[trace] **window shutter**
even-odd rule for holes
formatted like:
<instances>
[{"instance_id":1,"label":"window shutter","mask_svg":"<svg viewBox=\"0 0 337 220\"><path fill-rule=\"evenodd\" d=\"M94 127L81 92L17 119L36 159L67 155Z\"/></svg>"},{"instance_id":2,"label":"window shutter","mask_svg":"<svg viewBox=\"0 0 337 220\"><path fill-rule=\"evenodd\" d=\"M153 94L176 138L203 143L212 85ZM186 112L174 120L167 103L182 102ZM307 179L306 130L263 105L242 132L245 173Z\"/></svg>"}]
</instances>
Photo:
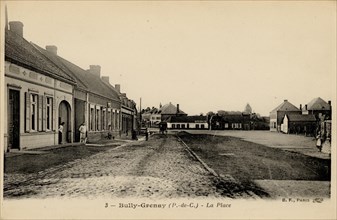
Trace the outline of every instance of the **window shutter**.
<instances>
[{"instance_id":1,"label":"window shutter","mask_svg":"<svg viewBox=\"0 0 337 220\"><path fill-rule=\"evenodd\" d=\"M25 130L26 132L30 132L30 114L31 116L30 107L30 93L26 92L25 93L25 114L26 112L25 117Z\"/></svg>"},{"instance_id":2,"label":"window shutter","mask_svg":"<svg viewBox=\"0 0 337 220\"><path fill-rule=\"evenodd\" d=\"M42 95L38 95L38 131L42 131L42 103L43 97Z\"/></svg>"},{"instance_id":3,"label":"window shutter","mask_svg":"<svg viewBox=\"0 0 337 220\"><path fill-rule=\"evenodd\" d=\"M42 131L46 131L46 98L48 97L44 96L43 96L41 97L42 101Z\"/></svg>"},{"instance_id":4,"label":"window shutter","mask_svg":"<svg viewBox=\"0 0 337 220\"><path fill-rule=\"evenodd\" d=\"M57 125L56 120L57 120L56 117L56 101L54 98L52 101L52 107L53 105L52 110L52 125L53 131L56 131L56 123Z\"/></svg>"}]
</instances>

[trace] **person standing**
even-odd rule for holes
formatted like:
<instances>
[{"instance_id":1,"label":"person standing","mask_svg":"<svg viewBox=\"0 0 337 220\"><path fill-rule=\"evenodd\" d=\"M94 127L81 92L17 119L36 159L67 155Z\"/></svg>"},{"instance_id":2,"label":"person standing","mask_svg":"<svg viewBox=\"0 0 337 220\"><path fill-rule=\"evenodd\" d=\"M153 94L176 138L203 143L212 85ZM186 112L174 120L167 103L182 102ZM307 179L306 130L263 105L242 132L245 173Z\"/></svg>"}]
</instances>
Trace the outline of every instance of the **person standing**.
<instances>
[{"instance_id":1,"label":"person standing","mask_svg":"<svg viewBox=\"0 0 337 220\"><path fill-rule=\"evenodd\" d=\"M85 124L86 123L82 123L80 127L79 126L80 136L80 142L82 143L86 143L87 137L86 138L87 130Z\"/></svg>"},{"instance_id":2,"label":"person standing","mask_svg":"<svg viewBox=\"0 0 337 220\"><path fill-rule=\"evenodd\" d=\"M148 141L149 132L147 128L145 133L146 141Z\"/></svg>"},{"instance_id":3,"label":"person standing","mask_svg":"<svg viewBox=\"0 0 337 220\"><path fill-rule=\"evenodd\" d=\"M316 137L317 141L316 139L316 146L321 153L322 147L322 141L321 132L319 131L317 136Z\"/></svg>"},{"instance_id":4,"label":"person standing","mask_svg":"<svg viewBox=\"0 0 337 220\"><path fill-rule=\"evenodd\" d=\"M64 122L60 122L62 123L59 125L58 133L59 131L59 144L62 144L62 138L63 132L64 126L63 128Z\"/></svg>"}]
</instances>

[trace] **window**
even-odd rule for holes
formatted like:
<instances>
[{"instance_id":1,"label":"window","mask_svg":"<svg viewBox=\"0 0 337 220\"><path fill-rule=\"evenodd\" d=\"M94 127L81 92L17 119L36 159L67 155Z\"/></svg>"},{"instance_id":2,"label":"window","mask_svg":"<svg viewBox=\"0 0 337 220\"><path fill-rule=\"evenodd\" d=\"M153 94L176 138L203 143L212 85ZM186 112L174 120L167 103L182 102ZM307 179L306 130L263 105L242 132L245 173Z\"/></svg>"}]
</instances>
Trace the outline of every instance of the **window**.
<instances>
[{"instance_id":1,"label":"window","mask_svg":"<svg viewBox=\"0 0 337 220\"><path fill-rule=\"evenodd\" d=\"M189 129L189 124L187 124L187 129Z\"/></svg>"},{"instance_id":2,"label":"window","mask_svg":"<svg viewBox=\"0 0 337 220\"><path fill-rule=\"evenodd\" d=\"M102 111L101 110L102 114L102 122L101 125L102 123L102 128L100 129L105 130L106 130L106 110L102 108L101 107Z\"/></svg>"},{"instance_id":3,"label":"window","mask_svg":"<svg viewBox=\"0 0 337 220\"><path fill-rule=\"evenodd\" d=\"M196 128L199 129L199 124L196 124Z\"/></svg>"},{"instance_id":4,"label":"window","mask_svg":"<svg viewBox=\"0 0 337 220\"><path fill-rule=\"evenodd\" d=\"M172 124L172 128L175 129L175 124Z\"/></svg>"},{"instance_id":5,"label":"window","mask_svg":"<svg viewBox=\"0 0 337 220\"><path fill-rule=\"evenodd\" d=\"M180 129L180 124L177 124L177 129Z\"/></svg>"},{"instance_id":6,"label":"window","mask_svg":"<svg viewBox=\"0 0 337 220\"><path fill-rule=\"evenodd\" d=\"M90 130L94 130L95 126L94 120L95 114L94 108L90 108Z\"/></svg>"},{"instance_id":7,"label":"window","mask_svg":"<svg viewBox=\"0 0 337 220\"><path fill-rule=\"evenodd\" d=\"M99 109L96 109L96 116L95 114L96 118L96 124L95 122L96 125L95 130L98 131L99 129L99 121L100 123L99 117L100 119L99 114Z\"/></svg>"},{"instance_id":8,"label":"window","mask_svg":"<svg viewBox=\"0 0 337 220\"><path fill-rule=\"evenodd\" d=\"M31 129L32 131L36 131L37 129L37 118L38 118L37 114L37 110L38 96L37 94L32 94L31 93L30 98L31 106L30 104L31 110L31 125L30 123Z\"/></svg>"},{"instance_id":9,"label":"window","mask_svg":"<svg viewBox=\"0 0 337 220\"><path fill-rule=\"evenodd\" d=\"M182 124L181 127L183 130L185 128L185 124Z\"/></svg>"},{"instance_id":10,"label":"window","mask_svg":"<svg viewBox=\"0 0 337 220\"><path fill-rule=\"evenodd\" d=\"M201 126L201 129L204 129L205 127L205 125L203 123Z\"/></svg>"},{"instance_id":11,"label":"window","mask_svg":"<svg viewBox=\"0 0 337 220\"><path fill-rule=\"evenodd\" d=\"M229 124L227 123L225 123L225 128L228 128L229 126Z\"/></svg>"},{"instance_id":12,"label":"window","mask_svg":"<svg viewBox=\"0 0 337 220\"><path fill-rule=\"evenodd\" d=\"M50 97L46 97L46 130L52 130L52 98Z\"/></svg>"},{"instance_id":13,"label":"window","mask_svg":"<svg viewBox=\"0 0 337 220\"><path fill-rule=\"evenodd\" d=\"M115 129L119 129L119 120L120 122L119 117L119 112L116 111L115 124L116 122L115 127Z\"/></svg>"}]
</instances>

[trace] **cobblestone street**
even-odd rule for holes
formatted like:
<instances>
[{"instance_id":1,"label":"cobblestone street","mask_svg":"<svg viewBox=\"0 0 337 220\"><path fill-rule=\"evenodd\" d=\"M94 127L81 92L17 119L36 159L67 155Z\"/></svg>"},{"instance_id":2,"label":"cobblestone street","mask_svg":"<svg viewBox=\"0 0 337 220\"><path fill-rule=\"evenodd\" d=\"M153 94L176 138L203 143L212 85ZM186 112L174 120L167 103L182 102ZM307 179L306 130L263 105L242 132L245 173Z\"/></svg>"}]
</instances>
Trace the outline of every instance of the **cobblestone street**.
<instances>
[{"instance_id":1,"label":"cobblestone street","mask_svg":"<svg viewBox=\"0 0 337 220\"><path fill-rule=\"evenodd\" d=\"M155 135L148 141L143 141L133 142L101 152L84 159L80 159L33 174L5 174L4 189L4 196L7 198L45 198L64 197L77 198L81 197L92 198L102 197L103 198L122 198L133 197L138 198L142 197L159 199L168 198L196 198L245 197L249 196L239 190L234 194L230 191L237 188L236 183L224 182L211 174L203 167L201 163L191 156L184 146L179 142L175 136L163 136ZM227 186L231 186L230 190Z\"/></svg>"}]
</instances>

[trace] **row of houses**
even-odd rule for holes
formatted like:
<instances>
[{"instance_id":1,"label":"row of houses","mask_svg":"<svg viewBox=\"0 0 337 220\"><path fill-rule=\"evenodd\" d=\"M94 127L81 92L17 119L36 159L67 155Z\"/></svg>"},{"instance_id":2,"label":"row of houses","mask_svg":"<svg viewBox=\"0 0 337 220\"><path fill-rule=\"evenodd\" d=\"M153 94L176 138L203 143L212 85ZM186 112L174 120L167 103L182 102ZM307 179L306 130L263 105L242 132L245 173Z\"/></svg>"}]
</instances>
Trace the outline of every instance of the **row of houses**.
<instances>
[{"instance_id":1,"label":"row of houses","mask_svg":"<svg viewBox=\"0 0 337 220\"><path fill-rule=\"evenodd\" d=\"M119 84L111 85L108 76L101 76L101 66L91 64L89 69L85 70L58 55L56 46L48 45L44 48L26 40L23 36L23 23L16 21L11 21L5 30L5 63L4 67L5 87L5 124L5 151L33 148L58 144L58 129L60 124L64 122L62 139L62 143L78 142L80 137L78 129L83 122L87 127L88 141L95 141L106 137L108 133L115 137L121 136L131 130L136 128L136 117L137 113L135 101L131 100L122 92Z\"/></svg>"},{"instance_id":2,"label":"row of houses","mask_svg":"<svg viewBox=\"0 0 337 220\"><path fill-rule=\"evenodd\" d=\"M315 135L320 128L322 122L331 120L331 101L326 102L326 101L319 97L312 99L308 104L304 104L303 108L301 104L298 108L287 100L286 100L270 112L270 131L274 131L286 133L291 133L311 135Z\"/></svg>"},{"instance_id":3,"label":"row of houses","mask_svg":"<svg viewBox=\"0 0 337 220\"><path fill-rule=\"evenodd\" d=\"M171 103L163 106L160 105L159 109L153 107L142 110L142 116L143 126L150 127L157 127L163 125L168 129L200 129L223 130L264 130L269 129L269 118L257 116L259 115L254 113L253 114L251 106L248 104L243 112L231 112L221 111L217 114L212 113L205 116L201 115L193 116L189 116L183 111L179 109L179 104L176 106Z\"/></svg>"}]
</instances>

